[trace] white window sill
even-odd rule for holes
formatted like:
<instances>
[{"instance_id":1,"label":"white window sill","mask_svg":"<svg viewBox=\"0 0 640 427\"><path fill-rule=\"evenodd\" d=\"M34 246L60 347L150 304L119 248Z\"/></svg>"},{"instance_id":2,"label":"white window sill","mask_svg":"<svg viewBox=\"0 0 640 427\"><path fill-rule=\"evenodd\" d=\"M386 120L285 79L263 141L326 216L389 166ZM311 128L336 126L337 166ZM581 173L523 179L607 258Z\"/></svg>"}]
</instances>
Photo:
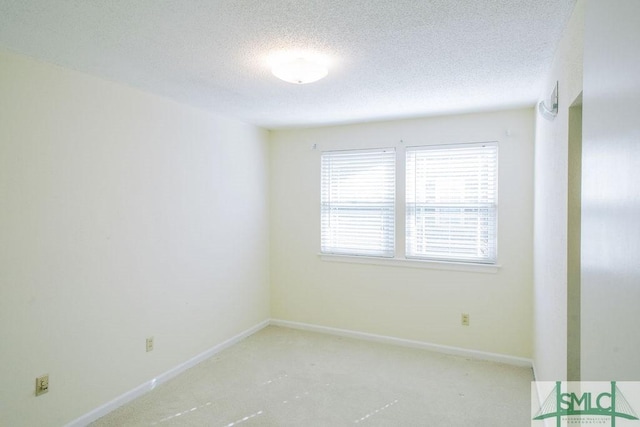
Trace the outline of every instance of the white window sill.
<instances>
[{"instance_id":1,"label":"white window sill","mask_svg":"<svg viewBox=\"0 0 640 427\"><path fill-rule=\"evenodd\" d=\"M434 261L410 259L355 256L318 253L318 255L322 261L363 264L411 268L419 268L443 270L475 272L482 273L496 274L501 266L496 264L481 264L457 262Z\"/></svg>"}]
</instances>

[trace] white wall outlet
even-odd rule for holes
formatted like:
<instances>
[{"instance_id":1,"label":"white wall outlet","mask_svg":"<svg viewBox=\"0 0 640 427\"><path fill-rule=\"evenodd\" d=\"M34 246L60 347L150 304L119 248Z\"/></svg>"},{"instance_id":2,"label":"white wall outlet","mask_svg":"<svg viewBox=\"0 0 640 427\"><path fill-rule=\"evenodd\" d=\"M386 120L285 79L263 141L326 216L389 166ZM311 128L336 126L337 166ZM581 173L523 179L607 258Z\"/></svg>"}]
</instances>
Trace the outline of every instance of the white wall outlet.
<instances>
[{"instance_id":1,"label":"white wall outlet","mask_svg":"<svg viewBox=\"0 0 640 427\"><path fill-rule=\"evenodd\" d=\"M36 384L35 395L38 396L48 392L49 386L49 378L48 373L44 375L36 378Z\"/></svg>"},{"instance_id":2,"label":"white wall outlet","mask_svg":"<svg viewBox=\"0 0 640 427\"><path fill-rule=\"evenodd\" d=\"M150 337L146 338L146 352L150 352L151 351L154 349L154 339L153 337Z\"/></svg>"},{"instance_id":3,"label":"white wall outlet","mask_svg":"<svg viewBox=\"0 0 640 427\"><path fill-rule=\"evenodd\" d=\"M470 323L469 318L469 314L467 313L462 313L461 318L461 324L464 326L469 326Z\"/></svg>"}]
</instances>

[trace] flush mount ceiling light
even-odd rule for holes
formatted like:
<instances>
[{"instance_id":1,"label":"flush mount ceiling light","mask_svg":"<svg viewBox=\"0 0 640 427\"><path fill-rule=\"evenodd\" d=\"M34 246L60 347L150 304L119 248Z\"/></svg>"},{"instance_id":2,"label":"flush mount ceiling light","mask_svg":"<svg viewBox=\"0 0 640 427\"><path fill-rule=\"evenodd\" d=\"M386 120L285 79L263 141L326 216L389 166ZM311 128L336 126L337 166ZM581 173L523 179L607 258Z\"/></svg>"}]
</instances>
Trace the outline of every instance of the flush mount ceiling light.
<instances>
[{"instance_id":1,"label":"flush mount ceiling light","mask_svg":"<svg viewBox=\"0 0 640 427\"><path fill-rule=\"evenodd\" d=\"M277 77L287 82L297 84L305 84L317 81L325 77L328 73L327 59L322 55L299 52L291 52L289 53L280 53L272 55L270 60L272 73Z\"/></svg>"}]
</instances>

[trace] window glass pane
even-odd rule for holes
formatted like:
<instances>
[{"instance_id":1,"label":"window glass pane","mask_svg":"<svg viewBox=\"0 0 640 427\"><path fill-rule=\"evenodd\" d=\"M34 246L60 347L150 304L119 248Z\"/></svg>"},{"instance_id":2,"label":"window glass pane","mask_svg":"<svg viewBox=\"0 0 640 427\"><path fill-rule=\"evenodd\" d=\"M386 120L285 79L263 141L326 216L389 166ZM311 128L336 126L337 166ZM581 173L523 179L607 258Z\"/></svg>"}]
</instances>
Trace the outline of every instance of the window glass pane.
<instances>
[{"instance_id":1,"label":"window glass pane","mask_svg":"<svg viewBox=\"0 0 640 427\"><path fill-rule=\"evenodd\" d=\"M498 146L494 143L439 146L408 147L406 158L406 257L411 258L487 263L495 263L497 255L497 171Z\"/></svg>"},{"instance_id":2,"label":"window glass pane","mask_svg":"<svg viewBox=\"0 0 640 427\"><path fill-rule=\"evenodd\" d=\"M321 167L321 252L325 253L368 256L393 257L395 241L395 149L383 149L381 150L367 150L326 152L322 154Z\"/></svg>"}]
</instances>

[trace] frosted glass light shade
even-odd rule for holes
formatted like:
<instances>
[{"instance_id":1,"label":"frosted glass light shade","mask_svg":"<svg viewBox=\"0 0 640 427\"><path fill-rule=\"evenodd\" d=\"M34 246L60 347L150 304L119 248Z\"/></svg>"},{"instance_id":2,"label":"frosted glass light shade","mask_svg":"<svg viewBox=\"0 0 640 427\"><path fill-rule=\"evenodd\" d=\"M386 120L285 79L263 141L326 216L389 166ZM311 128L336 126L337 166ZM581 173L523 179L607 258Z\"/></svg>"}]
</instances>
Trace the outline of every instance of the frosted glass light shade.
<instances>
[{"instance_id":1,"label":"frosted glass light shade","mask_svg":"<svg viewBox=\"0 0 640 427\"><path fill-rule=\"evenodd\" d=\"M272 73L277 77L287 82L298 84L304 84L314 82L320 80L328 74L328 69L326 65L317 60L301 57L294 57L290 58L283 58L276 62L272 66Z\"/></svg>"}]
</instances>

